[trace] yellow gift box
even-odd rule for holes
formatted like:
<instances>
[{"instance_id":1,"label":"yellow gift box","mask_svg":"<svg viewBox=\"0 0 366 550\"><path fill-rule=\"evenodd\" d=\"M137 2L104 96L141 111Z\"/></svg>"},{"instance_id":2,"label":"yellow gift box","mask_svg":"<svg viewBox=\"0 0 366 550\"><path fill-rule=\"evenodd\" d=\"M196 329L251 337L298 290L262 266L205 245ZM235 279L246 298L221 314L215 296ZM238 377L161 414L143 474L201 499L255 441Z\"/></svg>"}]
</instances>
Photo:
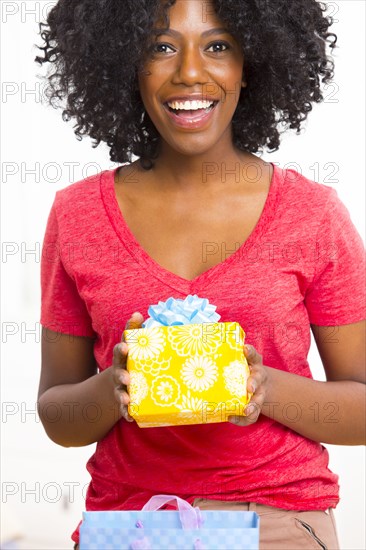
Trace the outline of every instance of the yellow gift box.
<instances>
[{"instance_id":1,"label":"yellow gift box","mask_svg":"<svg viewBox=\"0 0 366 550\"><path fill-rule=\"evenodd\" d=\"M140 427L154 427L225 422L230 415L243 415L245 405L249 402L251 395L247 391L247 382L250 372L243 350L245 334L241 326L235 322L219 322L170 326L161 326L146 328L125 330L124 334L128 349L127 369L130 374L131 382L128 388L130 398L129 413Z\"/></svg>"}]
</instances>

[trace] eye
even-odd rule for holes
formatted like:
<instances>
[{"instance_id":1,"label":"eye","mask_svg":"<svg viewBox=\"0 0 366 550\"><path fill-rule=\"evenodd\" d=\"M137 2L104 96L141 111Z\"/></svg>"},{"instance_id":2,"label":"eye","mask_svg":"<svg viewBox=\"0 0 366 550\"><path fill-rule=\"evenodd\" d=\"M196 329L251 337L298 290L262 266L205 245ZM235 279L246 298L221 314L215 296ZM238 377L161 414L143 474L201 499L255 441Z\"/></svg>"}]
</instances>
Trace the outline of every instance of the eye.
<instances>
[{"instance_id":1,"label":"eye","mask_svg":"<svg viewBox=\"0 0 366 550\"><path fill-rule=\"evenodd\" d=\"M165 43L155 43L151 48L152 53L170 53L170 52L166 50L170 50L173 51L173 48L167 44Z\"/></svg>"},{"instance_id":2,"label":"eye","mask_svg":"<svg viewBox=\"0 0 366 550\"><path fill-rule=\"evenodd\" d=\"M220 53L230 49L230 45L228 43L220 41L213 43L209 46L208 45L208 50L212 50L215 53Z\"/></svg>"}]
</instances>

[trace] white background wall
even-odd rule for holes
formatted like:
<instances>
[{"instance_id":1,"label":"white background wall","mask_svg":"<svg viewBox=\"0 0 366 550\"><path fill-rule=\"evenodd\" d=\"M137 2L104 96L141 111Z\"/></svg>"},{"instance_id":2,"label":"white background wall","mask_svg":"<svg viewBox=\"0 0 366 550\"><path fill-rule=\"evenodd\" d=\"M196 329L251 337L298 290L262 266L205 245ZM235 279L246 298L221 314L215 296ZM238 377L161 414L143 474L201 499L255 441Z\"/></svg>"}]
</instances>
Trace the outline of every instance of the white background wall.
<instances>
[{"instance_id":1,"label":"white background wall","mask_svg":"<svg viewBox=\"0 0 366 550\"><path fill-rule=\"evenodd\" d=\"M12 521L15 530L22 534L21 547L31 549L71 549L70 534L80 519L88 476L84 466L94 447L64 450L48 440L36 415L36 399L40 369L40 328L39 321L40 293L39 274L41 245L47 218L56 190L95 172L112 167L106 146L92 149L89 139L79 143L74 136L71 123L67 124L62 121L60 112L40 103L42 83L35 78L40 69L33 61L36 54L34 43L39 43L36 22L44 18L54 2L29 1L3 1L1 5L2 36L1 40L2 114L2 182L1 186L2 276L1 298L2 308L2 361L1 384L2 408L1 431L2 465L2 529L10 529ZM346 205L359 232L364 236L365 172L365 78L364 74L365 52L364 36L365 2L361 0L344 0L328 3L338 22L334 28L339 37L339 49L336 54L336 83L328 88L326 102L311 113L306 132L300 136L287 135L279 152L263 157L284 166L290 163L308 177L335 187ZM331 458L330 468L340 475L341 500L336 512L342 549L358 550L366 547L364 527L365 507L365 453L362 447L328 446ZM312 345L310 360L315 379L324 379L321 363L316 350Z\"/></svg>"}]
</instances>

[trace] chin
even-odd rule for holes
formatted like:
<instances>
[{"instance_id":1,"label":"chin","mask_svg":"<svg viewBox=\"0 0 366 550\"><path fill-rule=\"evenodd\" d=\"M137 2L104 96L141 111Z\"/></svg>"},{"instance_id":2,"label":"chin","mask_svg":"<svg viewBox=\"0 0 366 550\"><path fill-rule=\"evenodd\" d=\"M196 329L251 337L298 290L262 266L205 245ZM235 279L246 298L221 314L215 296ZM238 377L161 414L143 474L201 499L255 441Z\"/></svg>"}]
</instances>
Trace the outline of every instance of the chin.
<instances>
[{"instance_id":1,"label":"chin","mask_svg":"<svg viewBox=\"0 0 366 550\"><path fill-rule=\"evenodd\" d=\"M206 154L204 153L210 154L211 150L215 147L219 140L212 140L208 141L207 137L203 133L199 136L197 135L196 137L191 134L182 137L179 141L171 140L166 140L167 145L175 152L189 157L193 157L199 155Z\"/></svg>"}]
</instances>

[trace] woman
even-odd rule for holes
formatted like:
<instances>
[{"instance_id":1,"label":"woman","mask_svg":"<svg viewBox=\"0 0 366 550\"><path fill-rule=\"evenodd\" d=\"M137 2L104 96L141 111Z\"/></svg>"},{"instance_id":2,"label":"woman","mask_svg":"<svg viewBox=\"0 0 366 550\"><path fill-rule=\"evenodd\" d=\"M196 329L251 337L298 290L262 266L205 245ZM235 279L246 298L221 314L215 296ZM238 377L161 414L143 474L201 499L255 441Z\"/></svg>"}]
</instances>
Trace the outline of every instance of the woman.
<instances>
[{"instance_id":1,"label":"woman","mask_svg":"<svg viewBox=\"0 0 366 550\"><path fill-rule=\"evenodd\" d=\"M48 30L43 31L45 57L37 61L54 63L54 74L49 76L51 100L67 97L66 119L77 118L76 135L89 134L97 144L104 140L111 147L111 160L128 164L76 183L57 193L48 221L43 248L42 273L42 370L39 391L39 413L48 436L63 447L99 443L87 466L92 478L86 500L87 510L138 509L155 493L175 494L203 508L256 510L261 517L260 548L339 548L332 510L339 501L337 476L328 469L328 452L320 443L351 445L364 443L364 329L363 246L347 212L333 190L259 159L254 153L265 147L275 151L279 145L279 123L299 131L313 103L322 101L321 84L332 78L333 66L326 56L326 41L333 37L328 31L331 22L316 1L206 1L202 0L150 1L60 0L48 17ZM247 386L255 393L244 417L230 417L231 423L140 430L127 412L129 375L126 370L127 344L120 341L123 327L140 327L150 305L172 296L179 298L195 293L216 305L222 321L238 321L247 333L246 353L252 372ZM312 329L325 369L327 382L313 381L307 359ZM48 403L57 403L64 412L58 423L47 418ZM78 544L78 530L72 538Z\"/></svg>"}]
</instances>

